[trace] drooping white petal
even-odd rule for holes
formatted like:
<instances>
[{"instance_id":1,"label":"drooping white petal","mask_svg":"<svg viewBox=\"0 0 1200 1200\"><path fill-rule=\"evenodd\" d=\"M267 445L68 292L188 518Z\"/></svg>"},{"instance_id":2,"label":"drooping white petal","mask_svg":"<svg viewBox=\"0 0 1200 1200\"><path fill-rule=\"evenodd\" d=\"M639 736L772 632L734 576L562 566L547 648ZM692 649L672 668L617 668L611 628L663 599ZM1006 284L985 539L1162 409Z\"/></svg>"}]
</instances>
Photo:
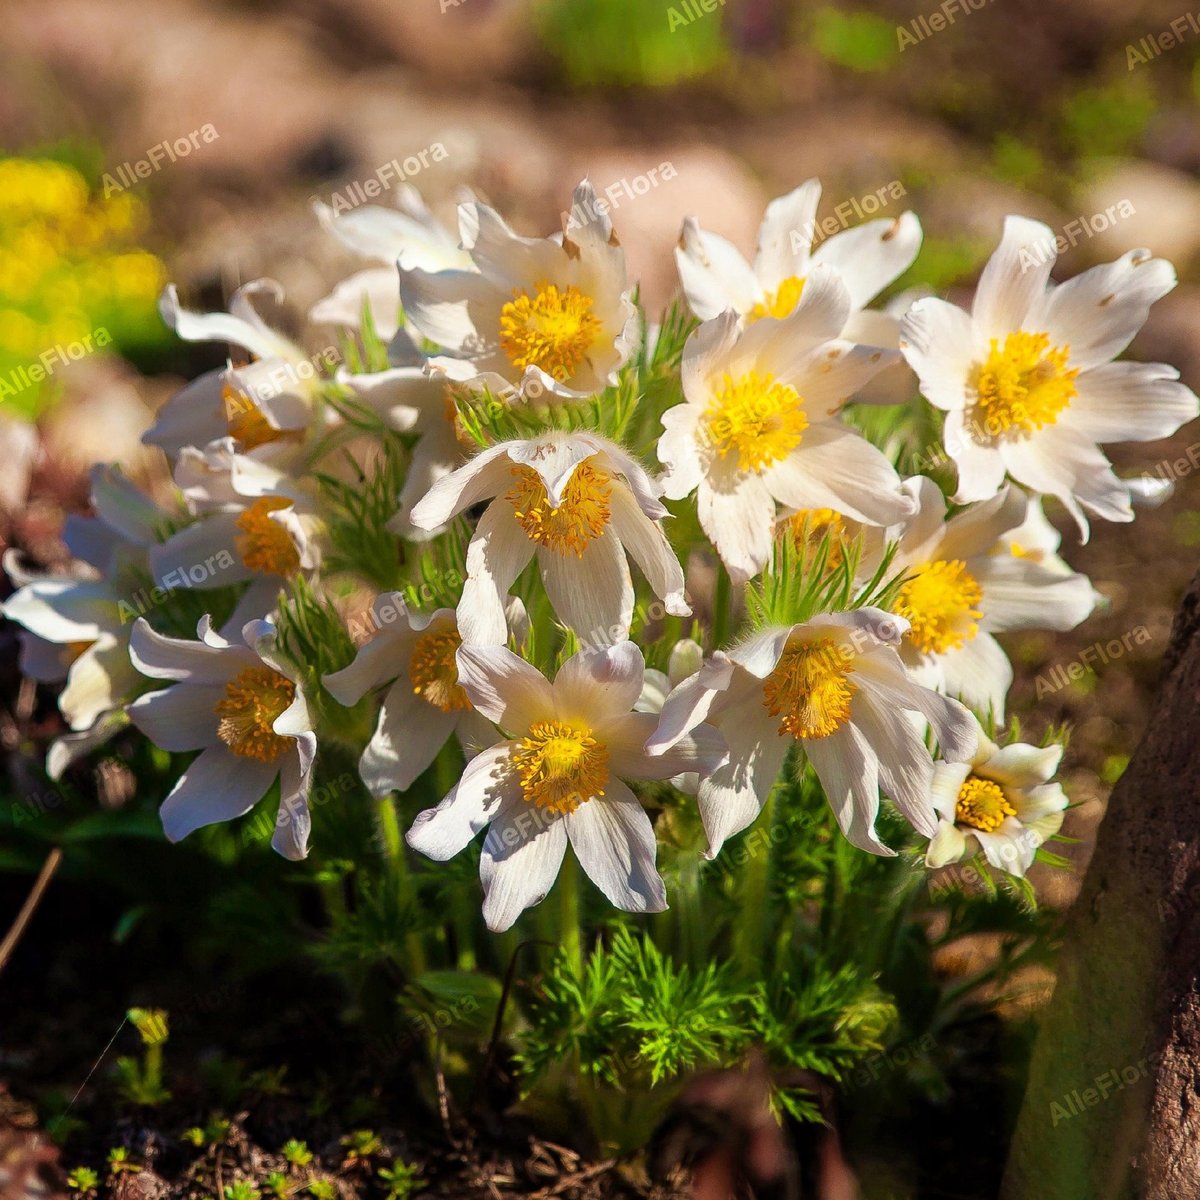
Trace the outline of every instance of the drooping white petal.
<instances>
[{"instance_id":1,"label":"drooping white petal","mask_svg":"<svg viewBox=\"0 0 1200 1200\"><path fill-rule=\"evenodd\" d=\"M724 471L714 477L711 473L700 485L697 494L697 510L700 524L715 547L735 583L744 583L762 571L769 560L775 519L775 501L763 479L756 475L740 475L733 471Z\"/></svg>"},{"instance_id":2,"label":"drooping white petal","mask_svg":"<svg viewBox=\"0 0 1200 1200\"><path fill-rule=\"evenodd\" d=\"M502 645L508 642L509 631L506 613L510 589L535 552L536 546L516 520L512 506L505 499L498 499L489 506L480 519L468 547L466 558L466 575L457 611L458 628L463 641L469 644Z\"/></svg>"},{"instance_id":3,"label":"drooping white petal","mask_svg":"<svg viewBox=\"0 0 1200 1200\"><path fill-rule=\"evenodd\" d=\"M405 837L412 848L436 861L445 861L455 856L503 809L506 799L524 805L507 763L512 743L502 742L483 751L468 763L461 778L437 807L419 812Z\"/></svg>"},{"instance_id":4,"label":"drooping white petal","mask_svg":"<svg viewBox=\"0 0 1200 1200\"><path fill-rule=\"evenodd\" d=\"M278 764L235 755L223 744L205 749L187 768L161 806L160 816L167 839L175 843L201 827L234 819L245 814L266 794L279 770Z\"/></svg>"},{"instance_id":5,"label":"drooping white petal","mask_svg":"<svg viewBox=\"0 0 1200 1200\"><path fill-rule=\"evenodd\" d=\"M630 492L619 486L614 488L611 497L612 528L615 534L645 576L655 595L663 600L667 613L687 617L692 611L684 595L685 579L682 565L660 526L646 516Z\"/></svg>"},{"instance_id":6,"label":"drooping white petal","mask_svg":"<svg viewBox=\"0 0 1200 1200\"><path fill-rule=\"evenodd\" d=\"M375 730L360 759L359 772L364 784L374 796L382 796L391 791L406 791L431 764L445 743L452 735L458 722L459 712L442 710L415 694L406 671L389 690L382 701Z\"/></svg>"},{"instance_id":7,"label":"drooping white petal","mask_svg":"<svg viewBox=\"0 0 1200 1200\"><path fill-rule=\"evenodd\" d=\"M879 806L879 764L875 752L861 732L849 722L827 737L805 740L804 749L818 776L839 826L849 841L858 848L882 856L894 856L895 852L880 841L875 829Z\"/></svg>"},{"instance_id":8,"label":"drooping white petal","mask_svg":"<svg viewBox=\"0 0 1200 1200\"><path fill-rule=\"evenodd\" d=\"M546 897L558 875L567 846L566 826L561 816L536 808L521 798L511 798L504 801L488 830L481 855L480 876L484 891L483 915L487 927L494 932L506 931L526 909L539 903Z\"/></svg>"},{"instance_id":9,"label":"drooping white petal","mask_svg":"<svg viewBox=\"0 0 1200 1200\"><path fill-rule=\"evenodd\" d=\"M992 632L1037 628L1059 631L1073 629L1089 616L1094 609L1097 595L1086 575L1053 572L1030 560L1003 555L996 555L982 560L975 576L983 591L981 630Z\"/></svg>"},{"instance_id":10,"label":"drooping white petal","mask_svg":"<svg viewBox=\"0 0 1200 1200\"><path fill-rule=\"evenodd\" d=\"M630 790L617 779L610 779L603 797L589 800L565 816L563 822L571 845L585 873L613 905L624 911L644 913L664 911L667 907L665 886L655 865L657 847L652 823L641 804Z\"/></svg>"},{"instance_id":11,"label":"drooping white petal","mask_svg":"<svg viewBox=\"0 0 1200 1200\"><path fill-rule=\"evenodd\" d=\"M271 844L273 849L283 857L291 861L301 861L307 856L311 831L311 814L309 808L309 798L312 790L316 743L315 734L307 733L297 739L297 751L283 756L280 765L280 787L281 797Z\"/></svg>"},{"instance_id":12,"label":"drooping white petal","mask_svg":"<svg viewBox=\"0 0 1200 1200\"><path fill-rule=\"evenodd\" d=\"M545 589L559 619L573 630L585 646L600 646L619 641L628 635L633 612L634 594L628 563L622 546L610 527L606 527L600 536L590 541L581 557L542 547L536 551Z\"/></svg>"}]
</instances>

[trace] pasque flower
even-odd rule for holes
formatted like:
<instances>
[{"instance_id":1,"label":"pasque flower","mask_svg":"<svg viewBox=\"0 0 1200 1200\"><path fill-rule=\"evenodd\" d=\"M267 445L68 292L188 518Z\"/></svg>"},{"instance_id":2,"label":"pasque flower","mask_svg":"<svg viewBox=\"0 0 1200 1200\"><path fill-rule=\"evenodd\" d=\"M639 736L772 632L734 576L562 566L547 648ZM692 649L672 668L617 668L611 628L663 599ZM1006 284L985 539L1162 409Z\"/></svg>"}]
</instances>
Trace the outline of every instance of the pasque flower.
<instances>
[{"instance_id":1,"label":"pasque flower","mask_svg":"<svg viewBox=\"0 0 1200 1200\"><path fill-rule=\"evenodd\" d=\"M790 747L798 745L816 771L842 832L855 846L882 856L894 853L878 839L875 828L881 788L918 832L932 837L937 819L929 797L934 767L922 733L925 721L932 727L943 756L952 761L966 760L975 748L975 722L964 707L911 680L896 650L909 625L904 619L872 607L820 615L798 625L767 627L726 653L719 650L699 672L678 686L664 704L660 726L645 746L652 755L668 752L678 739L706 721L725 737L729 757L699 782L698 805L714 858L726 839L748 827L761 812Z\"/></svg>"},{"instance_id":2,"label":"pasque flower","mask_svg":"<svg viewBox=\"0 0 1200 1200\"><path fill-rule=\"evenodd\" d=\"M546 590L559 617L589 646L624 640L630 626L634 597L626 553L636 562L671 614L688 615L682 567L658 523L667 514L644 467L615 443L591 433L548 432L535 439L503 442L488 448L436 484L412 511L411 521L418 528L433 529L488 497L495 497L480 518L467 550L467 575L457 612L459 629L465 643L503 644L509 637L503 611L510 587L531 559L537 559Z\"/></svg>"},{"instance_id":3,"label":"pasque flower","mask_svg":"<svg viewBox=\"0 0 1200 1200\"><path fill-rule=\"evenodd\" d=\"M926 865L935 868L963 860L980 850L992 867L1022 877L1033 862L1038 847L1061 828L1068 799L1060 783L1052 782L1064 749L1058 742L1041 748L1020 742L1000 747L979 730L977 750L968 763L937 762L931 787L932 800L940 819L926 854Z\"/></svg>"},{"instance_id":4,"label":"pasque flower","mask_svg":"<svg viewBox=\"0 0 1200 1200\"><path fill-rule=\"evenodd\" d=\"M704 321L731 309L750 322L765 316L781 318L793 313L814 269L835 269L849 292L850 302L845 329L837 331L850 339L875 345L896 346L898 320L882 312L864 312L865 306L909 267L919 251L922 235L918 219L910 212L870 221L832 234L812 249L821 190L819 180L811 179L769 205L759 232L755 258L751 265L728 240L702 230L693 217L685 219L676 258L683 288L693 312Z\"/></svg>"},{"instance_id":5,"label":"pasque flower","mask_svg":"<svg viewBox=\"0 0 1200 1200\"><path fill-rule=\"evenodd\" d=\"M490 930L507 930L525 909L540 902L553 886L569 842L585 873L616 907L633 912L656 912L667 908L664 884L656 867L656 841L650 817L625 781L660 780L691 771L707 771L725 751L721 736L699 724L653 758L642 747L658 722L655 715L633 711L643 690L644 661L640 650L630 642L578 653L563 663L553 682L504 646L463 646L458 652L458 683L477 710L503 732L468 764L460 781L437 807L420 813L406 836L411 847L438 861L452 858L486 827L480 866L484 894L483 915Z\"/></svg>"},{"instance_id":6,"label":"pasque flower","mask_svg":"<svg viewBox=\"0 0 1200 1200\"><path fill-rule=\"evenodd\" d=\"M586 180L574 191L573 211L589 214L558 238L518 237L492 208L476 201L459 206L461 243L470 256L473 269L433 271L400 267L400 291L404 310L413 329L446 351L430 360L430 368L452 380L489 388L492 392L569 399L589 396L616 382L618 369L629 359L637 340L637 314L632 302L623 249L617 244L609 218L598 210L594 189Z\"/></svg>"},{"instance_id":7,"label":"pasque flower","mask_svg":"<svg viewBox=\"0 0 1200 1200\"><path fill-rule=\"evenodd\" d=\"M993 634L1022 629L1069 630L1088 617L1101 598L1086 576L1071 571L1047 546L1047 523L1029 515L1030 500L1022 490L1007 484L990 500L972 505L947 520L943 494L933 480L920 476L905 480L904 489L915 501L915 512L903 522L885 531L866 530L867 549L862 570L870 572L885 544L896 544L889 570L906 575L895 609L910 622L901 644L901 656L919 682L960 698L978 711L1003 719L1005 698L1013 679L1012 666Z\"/></svg>"},{"instance_id":8,"label":"pasque flower","mask_svg":"<svg viewBox=\"0 0 1200 1200\"><path fill-rule=\"evenodd\" d=\"M377 796L408 789L435 758L449 737L456 735L468 757L492 740L492 726L477 714L458 680L457 651L462 643L453 609L440 608L428 614L410 612L400 592L381 595L371 609L377 633L359 649L352 664L322 678L326 688L342 705L353 705L372 689L386 687L374 733L361 758L358 772L370 791ZM509 624L519 628L526 623L522 602L513 599L508 615Z\"/></svg>"},{"instance_id":9,"label":"pasque flower","mask_svg":"<svg viewBox=\"0 0 1200 1200\"><path fill-rule=\"evenodd\" d=\"M1058 285L1050 281L1055 236L1045 224L1012 215L1005 220L1002 240L981 274L970 314L935 297L918 300L902 320L900 344L929 402L946 412L944 443L959 470L957 503L988 499L996 493L1007 474L1033 491L1057 497L1071 513L1084 539L1090 531L1085 509L1107 521L1133 520L1131 485L1117 478L1099 444L1165 438L1200 412L1200 403L1169 365L1111 361L1127 347L1147 318L1151 304L1176 286L1171 264L1138 249Z\"/></svg>"},{"instance_id":10,"label":"pasque flower","mask_svg":"<svg viewBox=\"0 0 1200 1200\"><path fill-rule=\"evenodd\" d=\"M695 491L700 523L735 581L745 581L761 571L769 558L778 502L791 509L828 508L865 523L885 525L898 521L912 509L895 470L881 452L835 418L840 407L853 393L896 357L895 352L849 342L840 337L851 307L850 295L835 271L827 267L812 270L796 308L783 320L767 317L742 330L732 310L701 326L689 339L683 356L682 381L686 403L667 409L657 454L666 468L662 483L666 497L680 500Z\"/></svg>"},{"instance_id":11,"label":"pasque flower","mask_svg":"<svg viewBox=\"0 0 1200 1200\"><path fill-rule=\"evenodd\" d=\"M266 619L248 622L235 642L215 632L207 616L199 622L196 641L161 636L143 617L136 622L130 638L130 655L137 669L151 678L170 681L170 686L142 695L128 707L131 721L157 745L169 751L201 751L180 777L159 811L168 839L178 841L200 827L242 816L261 800L277 777L280 781L281 796L272 845L284 858L301 859L307 854L310 823L308 805L316 747L314 727L296 669L276 652L274 623Z\"/></svg>"}]
</instances>

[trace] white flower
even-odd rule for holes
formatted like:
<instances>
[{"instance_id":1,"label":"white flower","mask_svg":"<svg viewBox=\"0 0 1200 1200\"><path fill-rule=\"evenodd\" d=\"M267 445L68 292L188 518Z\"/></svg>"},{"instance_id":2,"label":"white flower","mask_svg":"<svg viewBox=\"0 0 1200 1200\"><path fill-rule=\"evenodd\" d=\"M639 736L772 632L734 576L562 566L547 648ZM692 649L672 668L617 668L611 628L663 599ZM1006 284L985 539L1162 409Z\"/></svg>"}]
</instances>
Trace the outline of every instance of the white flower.
<instances>
[{"instance_id":1,"label":"white flower","mask_svg":"<svg viewBox=\"0 0 1200 1200\"><path fill-rule=\"evenodd\" d=\"M732 311L702 325L689 339L683 355L682 382L686 402L667 410L657 454L667 469L662 481L666 496L679 500L696 490L699 520L736 582L745 581L762 570L769 558L778 502L795 509L828 507L865 523L891 525L911 510L895 470L882 453L835 418L844 401L897 356L896 352L847 342L839 337L850 310L850 295L831 267L813 270L795 311L783 320L764 318L742 332Z\"/></svg>"},{"instance_id":2,"label":"white flower","mask_svg":"<svg viewBox=\"0 0 1200 1200\"><path fill-rule=\"evenodd\" d=\"M1061 828L1068 799L1060 783L1050 782L1058 767L1063 749L1060 743L1041 748L1019 742L1000 748L980 731L977 751L968 763L935 763L931 794L940 819L926 854L926 864L934 869L972 856L979 848L993 867L1023 877L1033 861L1037 849Z\"/></svg>"},{"instance_id":3,"label":"white flower","mask_svg":"<svg viewBox=\"0 0 1200 1200\"><path fill-rule=\"evenodd\" d=\"M632 711L642 690L644 661L637 646L628 641L605 649L580 651L562 666L553 682L504 647L464 646L458 652L459 683L480 713L509 735L472 759L458 784L436 808L419 813L406 837L411 847L440 862L452 858L487 826L479 868L484 894L483 916L490 930L502 931L550 892L569 842L586 874L616 907L633 912L658 912L666 908L665 888L655 865L656 843L651 820L624 780L661 780L686 771L708 769L723 753L723 742L712 730L700 727L657 758L642 749L656 722L654 715Z\"/></svg>"},{"instance_id":4,"label":"white flower","mask_svg":"<svg viewBox=\"0 0 1200 1200\"><path fill-rule=\"evenodd\" d=\"M1029 516L1029 498L1019 489L1007 485L990 500L969 507L946 521L946 502L934 481L922 476L905 480L904 488L914 499L917 511L903 523L882 533L866 532L879 548L884 541L899 543L889 571L912 576L901 588L895 608L911 624L901 643L901 656L919 682L962 699L975 710L1003 719L1005 698L1013 678L1011 665L993 634L1022 629L1069 630L1088 618L1100 598L1085 575L1075 573L1052 552L1058 536L1044 519ZM876 556L868 551L861 569L871 572Z\"/></svg>"},{"instance_id":5,"label":"white flower","mask_svg":"<svg viewBox=\"0 0 1200 1200\"><path fill-rule=\"evenodd\" d=\"M279 777L281 797L272 846L290 860L306 857L311 823L308 807L316 745L313 723L295 669L275 653L275 627L266 619L245 624L240 642L230 641L213 631L208 617L203 617L197 629L197 642L160 636L143 618L137 621L130 637L130 654L135 666L148 677L171 681L171 686L141 696L128 707L131 721L157 745L172 752L201 751L184 772L159 810L166 835L174 843L204 825L235 819L251 810Z\"/></svg>"},{"instance_id":6,"label":"white flower","mask_svg":"<svg viewBox=\"0 0 1200 1200\"><path fill-rule=\"evenodd\" d=\"M470 644L503 644L508 638L503 609L511 585L534 556L556 614L589 646L624 640L631 624L634 595L626 553L633 557L670 614L689 615L682 569L658 522L668 513L656 498L653 484L642 466L612 441L589 433L548 432L531 440L509 441L487 448L462 467L437 482L412 513L413 525L432 530L488 497L496 497L481 516L466 553L467 577L457 611L462 640Z\"/></svg>"},{"instance_id":7,"label":"white flower","mask_svg":"<svg viewBox=\"0 0 1200 1200\"><path fill-rule=\"evenodd\" d=\"M1089 531L1085 508L1103 519L1132 521L1131 485L1117 478L1098 444L1165 438L1200 412L1200 403L1169 365L1113 362L1146 321L1151 304L1176 286L1172 265L1140 249L1058 285L1048 279L1054 259L1052 231L1039 222L1012 216L1006 218L1002 240L980 277L971 314L938 299L919 300L901 322L901 347L930 403L946 411L944 445L959 469L958 504L994 496L1006 474L1034 491L1058 497L1072 514L1085 540Z\"/></svg>"},{"instance_id":8,"label":"white flower","mask_svg":"<svg viewBox=\"0 0 1200 1200\"><path fill-rule=\"evenodd\" d=\"M228 313L198 314L181 308L174 284L166 287L158 305L164 320L183 340L198 342L226 342L241 347L255 357L248 364L209 371L186 385L159 410L154 426L142 437L144 443L160 447L172 461L188 446L203 447L218 438L234 437L241 452L276 461L294 457L314 418L314 401L321 385L321 365L288 338L270 327L254 306L264 296L278 304L283 294L280 284L264 278L242 286L231 296Z\"/></svg>"},{"instance_id":9,"label":"white flower","mask_svg":"<svg viewBox=\"0 0 1200 1200\"><path fill-rule=\"evenodd\" d=\"M5 554L4 566L18 588L0 607L5 617L22 625L20 666L23 673L43 683L65 683L57 702L71 733L53 741L47 753L47 772L57 779L69 765L111 737L125 722L124 705L138 690L140 679L129 660L128 639L147 565L147 548L169 515L136 488L115 467L97 466L91 472L91 497L97 517L68 516L62 536L75 561L71 573L37 576L22 569L13 553Z\"/></svg>"},{"instance_id":10,"label":"white flower","mask_svg":"<svg viewBox=\"0 0 1200 1200\"><path fill-rule=\"evenodd\" d=\"M914 712L929 721L945 757L956 762L968 758L975 747L975 721L961 705L913 682L895 650L908 622L874 607L823 615L799 625L768 627L728 653L718 651L703 669L674 690L663 708L660 727L646 744L650 754L663 753L700 722L709 722L726 738L729 757L700 783L698 803L713 858L727 839L748 827L758 816L776 780L789 747L798 743L815 769L843 833L857 847L883 856L894 853L879 840L875 830L881 788L918 832L932 836L937 819L928 796L934 767Z\"/></svg>"},{"instance_id":11,"label":"white flower","mask_svg":"<svg viewBox=\"0 0 1200 1200\"><path fill-rule=\"evenodd\" d=\"M627 277L623 249L616 243L608 217L598 212L594 190L586 180L574 191L574 211L590 214L560 238L531 239L517 236L493 209L477 202L459 206L461 240L475 269L431 272L413 268L399 270L401 298L410 326L448 352L430 360L430 368L453 380L487 388L497 395L550 395L567 399L591 396L616 382L619 369L631 356L638 338L638 319Z\"/></svg>"},{"instance_id":12,"label":"white flower","mask_svg":"<svg viewBox=\"0 0 1200 1200\"><path fill-rule=\"evenodd\" d=\"M400 325L400 304L397 266L431 271L471 268L470 256L459 248L457 236L448 231L427 208L416 188L404 183L396 190L396 209L367 204L340 214L328 205L316 201L312 207L322 227L355 255L386 265L363 269L338 284L332 293L317 303L309 312L310 321L359 329L364 303L369 304L376 330L385 340L391 337Z\"/></svg>"},{"instance_id":13,"label":"white flower","mask_svg":"<svg viewBox=\"0 0 1200 1200\"><path fill-rule=\"evenodd\" d=\"M652 668L646 668L642 693L635 707L636 711L656 714L660 713L668 697L674 688L700 671L704 663L704 654L702 646L690 637L677 642L672 649L666 673ZM699 776L695 771L671 777L671 784L687 795L695 795L699 786Z\"/></svg>"},{"instance_id":14,"label":"white flower","mask_svg":"<svg viewBox=\"0 0 1200 1200\"><path fill-rule=\"evenodd\" d=\"M910 211L898 217L873 220L826 237L814 251L812 247L821 183L813 178L768 206L759 234L753 266L725 239L702 230L693 217L685 220L676 258L683 287L691 308L701 320L711 320L730 308L751 322L765 316L781 318L792 314L814 270L821 267L836 269L851 299L846 324L836 333L858 342L895 347L898 320L882 312L862 312L868 303L913 263L923 238L919 221Z\"/></svg>"},{"instance_id":15,"label":"white flower","mask_svg":"<svg viewBox=\"0 0 1200 1200\"><path fill-rule=\"evenodd\" d=\"M323 677L324 686L339 703L350 707L370 690L386 685L376 729L359 763L360 777L374 796L408 789L435 758L449 737L455 734L468 757L495 738L491 725L476 714L459 682L456 654L461 642L453 610L441 608L428 615L409 612L400 592L381 594L371 608L376 634L359 649L354 661L346 668ZM524 619L523 605L516 599L509 620L518 626Z\"/></svg>"},{"instance_id":16,"label":"white flower","mask_svg":"<svg viewBox=\"0 0 1200 1200\"><path fill-rule=\"evenodd\" d=\"M232 439L226 438L203 449L185 448L176 464L175 480L198 519L150 550L150 565L157 585L168 588L217 588L252 580L257 585L248 593L263 601L244 615L262 615L271 605L283 581L316 569L321 560L323 525L317 513L317 499L308 480L296 478L275 466L238 452Z\"/></svg>"}]
</instances>

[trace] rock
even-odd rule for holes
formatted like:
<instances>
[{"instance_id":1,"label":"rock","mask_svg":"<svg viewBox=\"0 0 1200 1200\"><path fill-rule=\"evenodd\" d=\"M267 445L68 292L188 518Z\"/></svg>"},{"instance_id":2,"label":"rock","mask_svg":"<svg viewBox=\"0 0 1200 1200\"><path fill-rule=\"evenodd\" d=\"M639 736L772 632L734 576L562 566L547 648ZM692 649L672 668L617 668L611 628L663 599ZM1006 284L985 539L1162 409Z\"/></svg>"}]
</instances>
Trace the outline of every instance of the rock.
<instances>
[{"instance_id":1,"label":"rock","mask_svg":"<svg viewBox=\"0 0 1200 1200\"><path fill-rule=\"evenodd\" d=\"M1143 161L1115 160L1104 165L1092 181L1081 189L1077 198L1081 214L1089 218L1115 217L1093 235L1094 260L1103 261L1117 257L1132 248L1147 247L1156 255L1170 259L1179 269L1200 254L1200 183L1188 175L1168 167Z\"/></svg>"}]
</instances>

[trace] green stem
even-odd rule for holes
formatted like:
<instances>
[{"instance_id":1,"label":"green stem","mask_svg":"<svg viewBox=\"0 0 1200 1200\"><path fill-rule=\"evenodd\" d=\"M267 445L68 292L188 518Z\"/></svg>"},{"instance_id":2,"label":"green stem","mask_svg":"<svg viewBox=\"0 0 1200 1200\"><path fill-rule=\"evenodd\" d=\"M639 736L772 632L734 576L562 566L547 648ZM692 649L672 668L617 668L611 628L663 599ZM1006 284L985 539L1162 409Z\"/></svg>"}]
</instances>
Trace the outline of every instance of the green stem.
<instances>
[{"instance_id":1,"label":"green stem","mask_svg":"<svg viewBox=\"0 0 1200 1200\"><path fill-rule=\"evenodd\" d=\"M404 844L394 801L388 794L376 801L376 813L380 839L391 875L400 894L400 901L407 906L415 907L416 893L406 857ZM405 935L404 942L411 975L415 977L425 971L426 961L425 950L419 933L412 931Z\"/></svg>"},{"instance_id":2,"label":"green stem","mask_svg":"<svg viewBox=\"0 0 1200 1200\"><path fill-rule=\"evenodd\" d=\"M579 972L582 967L582 955L579 904L578 868L573 852L569 851L564 859L557 884L559 904L559 943L572 967Z\"/></svg>"},{"instance_id":3,"label":"green stem","mask_svg":"<svg viewBox=\"0 0 1200 1200\"><path fill-rule=\"evenodd\" d=\"M730 577L723 563L718 561L716 568L716 576L713 606L713 650L725 645L728 639L731 621L732 598Z\"/></svg>"},{"instance_id":4,"label":"green stem","mask_svg":"<svg viewBox=\"0 0 1200 1200\"><path fill-rule=\"evenodd\" d=\"M769 907L771 863L774 840L775 795L772 790L755 827L766 832L766 844L759 840L747 846L749 853L745 864L740 892L739 909L735 930L734 960L744 978L758 978L762 976L770 918Z\"/></svg>"}]
</instances>

